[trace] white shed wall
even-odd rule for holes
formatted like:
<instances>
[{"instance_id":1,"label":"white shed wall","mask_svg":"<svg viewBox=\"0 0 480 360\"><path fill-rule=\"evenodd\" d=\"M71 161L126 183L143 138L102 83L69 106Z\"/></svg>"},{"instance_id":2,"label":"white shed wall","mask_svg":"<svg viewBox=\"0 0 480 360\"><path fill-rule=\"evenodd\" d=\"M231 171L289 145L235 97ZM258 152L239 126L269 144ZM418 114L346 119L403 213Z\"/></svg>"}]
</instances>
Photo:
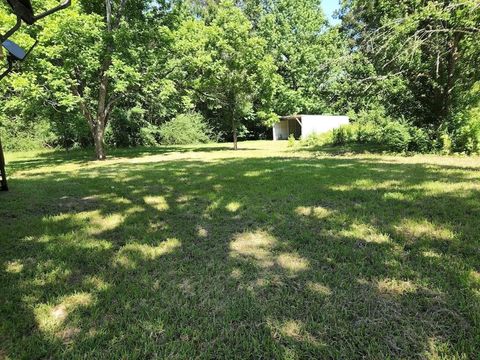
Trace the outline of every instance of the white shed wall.
<instances>
[{"instance_id":1,"label":"white shed wall","mask_svg":"<svg viewBox=\"0 0 480 360\"><path fill-rule=\"evenodd\" d=\"M277 123L276 123L273 128L273 140L284 140L288 139L289 134L288 129L288 121L281 121Z\"/></svg>"},{"instance_id":2,"label":"white shed wall","mask_svg":"<svg viewBox=\"0 0 480 360\"><path fill-rule=\"evenodd\" d=\"M343 125L349 124L349 120L348 116L334 116L312 115L301 115L302 129L302 138L305 138L312 134L317 133L324 133L337 128Z\"/></svg>"}]
</instances>

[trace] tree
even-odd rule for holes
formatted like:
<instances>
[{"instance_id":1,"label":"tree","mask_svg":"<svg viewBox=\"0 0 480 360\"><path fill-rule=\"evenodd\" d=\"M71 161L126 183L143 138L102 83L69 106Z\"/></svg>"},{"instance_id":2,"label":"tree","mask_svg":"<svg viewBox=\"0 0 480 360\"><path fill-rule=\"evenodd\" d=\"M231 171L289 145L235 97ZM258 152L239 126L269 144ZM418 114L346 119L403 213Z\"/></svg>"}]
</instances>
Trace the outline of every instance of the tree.
<instances>
[{"instance_id":1,"label":"tree","mask_svg":"<svg viewBox=\"0 0 480 360\"><path fill-rule=\"evenodd\" d=\"M210 7L205 19L192 19L186 22L175 34L176 40L175 51L177 59L172 63L172 67L176 67L180 70L171 73L178 78L177 84L184 87L187 93L219 112L224 120L230 124L234 145L234 150L238 148L238 131L246 117L256 112L263 114L271 114L270 108L276 76L272 57L266 53L265 41L255 33L251 23L238 7L229 1L223 1L218 4Z\"/></svg>"},{"instance_id":2,"label":"tree","mask_svg":"<svg viewBox=\"0 0 480 360\"><path fill-rule=\"evenodd\" d=\"M138 36L145 29L141 26L148 1L135 0L105 0L102 7L102 1L88 1L77 3L64 16L52 18L41 33L42 41L41 53L45 54L41 67L42 79L52 93L57 105L71 109L77 105L89 127L95 148L96 159L103 161L106 157L104 139L106 128L114 107L127 93L140 84L141 74L139 63L142 56L142 41L132 46L132 39L149 39Z\"/></svg>"},{"instance_id":3,"label":"tree","mask_svg":"<svg viewBox=\"0 0 480 360\"><path fill-rule=\"evenodd\" d=\"M401 2L390 0L378 0L374 2L363 0L348 0L343 2L342 18L344 31L348 34L354 51L363 53L370 59L376 70L377 79L382 80L396 76L401 77L407 81L408 90L413 94L410 104L406 104L400 113L406 114L411 113L411 108L416 110L411 116L418 125L431 128L438 133L444 129L457 111L460 97L471 89L479 75L478 55L480 54L480 7L477 0L453 0L449 1L439 0Z\"/></svg>"},{"instance_id":4,"label":"tree","mask_svg":"<svg viewBox=\"0 0 480 360\"><path fill-rule=\"evenodd\" d=\"M427 131L431 139L439 146L444 135L451 136L454 150L473 149L480 140L479 94L480 62L480 7L477 0L412 0L399 2L391 0L342 0L341 26L329 26L322 12L319 0L253 0L225 1L77 0L68 10L43 20L38 26L22 28L12 39L27 49L37 37L41 42L18 72L0 84L0 133L4 134L4 147L20 149L42 146L95 146L97 159L105 159L104 139L112 146L129 146L143 144L142 133L158 133L158 126L180 114L199 111L223 140L238 139L251 130L262 133L262 124L278 120L277 114L306 113L342 113L383 115L390 119L403 121ZM0 0L0 29L7 29L15 20L5 3ZM35 0L35 6L47 8L57 0Z\"/></svg>"},{"instance_id":5,"label":"tree","mask_svg":"<svg viewBox=\"0 0 480 360\"><path fill-rule=\"evenodd\" d=\"M319 0L244 0L245 12L251 20L260 36L266 40L268 53L272 55L282 81L278 85L279 89L275 102L275 108L278 113L284 114L307 113L322 113L335 112L337 97L337 84L341 79L344 72L343 68L347 49L345 42L335 27L329 27Z\"/></svg>"}]
</instances>

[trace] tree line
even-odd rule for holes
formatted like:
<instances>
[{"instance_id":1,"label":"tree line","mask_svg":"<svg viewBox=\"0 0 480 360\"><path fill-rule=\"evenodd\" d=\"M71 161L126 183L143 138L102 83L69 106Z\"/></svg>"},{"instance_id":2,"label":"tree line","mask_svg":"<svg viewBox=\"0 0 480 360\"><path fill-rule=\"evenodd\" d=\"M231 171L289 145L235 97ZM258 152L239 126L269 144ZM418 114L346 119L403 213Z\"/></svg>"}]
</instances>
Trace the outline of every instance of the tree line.
<instances>
[{"instance_id":1,"label":"tree line","mask_svg":"<svg viewBox=\"0 0 480 360\"><path fill-rule=\"evenodd\" d=\"M8 150L45 146L69 148L94 146L97 159L105 159L105 144L112 146L154 145L179 133L186 133L190 123L203 139L206 133L218 140L231 140L266 137L270 126L281 115L304 113L350 115L352 121L382 128L389 123L399 123L427 141L429 150L448 146L453 151L478 152L480 140L480 3L476 0L343 0L337 15L341 21L333 27L322 12L320 0L170 0L158 1L136 0L76 0L71 8L19 33L14 40L27 48L37 38L40 43L29 59L13 76L0 84L0 133ZM0 30L5 30L15 21L3 1L0 6ZM45 8L53 4L53 0L33 0L35 8Z\"/></svg>"}]
</instances>

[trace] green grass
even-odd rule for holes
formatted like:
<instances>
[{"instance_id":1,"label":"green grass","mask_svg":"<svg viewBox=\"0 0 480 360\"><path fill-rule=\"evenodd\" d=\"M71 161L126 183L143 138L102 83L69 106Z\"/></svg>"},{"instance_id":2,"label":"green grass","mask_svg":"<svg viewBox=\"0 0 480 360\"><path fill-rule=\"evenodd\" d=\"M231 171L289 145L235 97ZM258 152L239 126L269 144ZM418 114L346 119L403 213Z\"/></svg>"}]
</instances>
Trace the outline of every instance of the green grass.
<instances>
[{"instance_id":1,"label":"green grass","mask_svg":"<svg viewBox=\"0 0 480 360\"><path fill-rule=\"evenodd\" d=\"M0 358L89 358L93 359L198 358L288 359L313 358L449 358L476 359L480 351L480 158L423 156L401 157L360 154L333 154L288 149L286 142L248 142L236 153L224 145L112 151L111 159L102 163L92 161L88 152L7 154L11 193L0 193Z\"/></svg>"}]
</instances>

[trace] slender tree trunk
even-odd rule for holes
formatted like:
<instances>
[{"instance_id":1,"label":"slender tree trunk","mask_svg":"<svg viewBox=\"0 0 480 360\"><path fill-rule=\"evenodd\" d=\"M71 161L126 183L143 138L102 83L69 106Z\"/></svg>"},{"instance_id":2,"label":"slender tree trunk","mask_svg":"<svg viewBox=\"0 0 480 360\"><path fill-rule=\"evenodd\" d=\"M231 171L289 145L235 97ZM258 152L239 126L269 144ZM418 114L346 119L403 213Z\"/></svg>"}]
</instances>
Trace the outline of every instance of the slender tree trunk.
<instances>
[{"instance_id":1,"label":"slender tree trunk","mask_svg":"<svg viewBox=\"0 0 480 360\"><path fill-rule=\"evenodd\" d=\"M110 54L109 54L102 67L102 73L100 82L99 93L97 116L96 122L94 128L93 126L94 133L93 135L97 160L106 160L106 155L104 145L104 138L105 130L109 113L109 107L107 104L108 89L109 81L107 74L107 72L111 65Z\"/></svg>"},{"instance_id":2,"label":"slender tree trunk","mask_svg":"<svg viewBox=\"0 0 480 360\"><path fill-rule=\"evenodd\" d=\"M238 150L238 135L236 123L233 115L232 118L232 128L233 136L234 150Z\"/></svg>"},{"instance_id":3,"label":"slender tree trunk","mask_svg":"<svg viewBox=\"0 0 480 360\"><path fill-rule=\"evenodd\" d=\"M462 36L458 33L455 33L450 41L448 45L449 49L446 70L446 78L445 85L443 90L442 123L444 123L448 118L450 114L452 102L452 93L454 89L456 80L456 73L457 63L459 59L459 44Z\"/></svg>"},{"instance_id":4,"label":"slender tree trunk","mask_svg":"<svg viewBox=\"0 0 480 360\"><path fill-rule=\"evenodd\" d=\"M238 143L237 134L237 130L238 129L234 128L233 133L234 149L234 150L238 150Z\"/></svg>"}]
</instances>

